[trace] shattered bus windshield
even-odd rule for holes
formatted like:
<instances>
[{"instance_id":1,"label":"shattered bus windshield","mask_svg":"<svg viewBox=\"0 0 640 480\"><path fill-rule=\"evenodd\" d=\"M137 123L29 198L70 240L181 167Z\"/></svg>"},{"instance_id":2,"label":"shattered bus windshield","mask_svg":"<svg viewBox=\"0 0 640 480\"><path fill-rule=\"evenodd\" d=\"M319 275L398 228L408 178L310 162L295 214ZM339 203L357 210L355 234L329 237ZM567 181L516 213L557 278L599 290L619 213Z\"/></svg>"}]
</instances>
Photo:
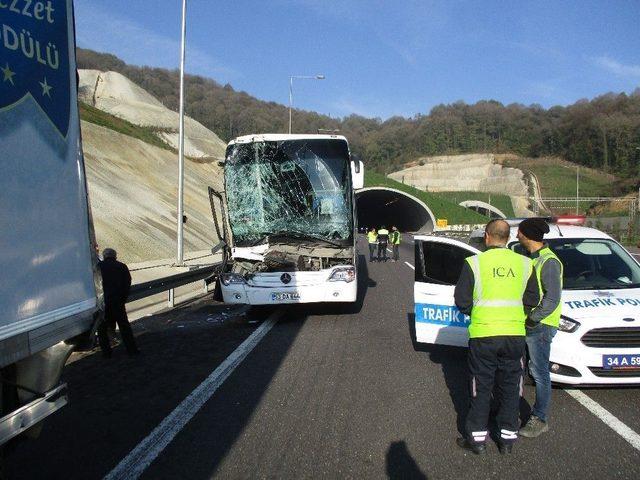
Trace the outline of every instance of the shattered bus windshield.
<instances>
[{"instance_id":1,"label":"shattered bus windshield","mask_svg":"<svg viewBox=\"0 0 640 480\"><path fill-rule=\"evenodd\" d=\"M345 244L353 238L350 172L348 148L345 141L328 139L272 141L230 145L228 149L225 166L225 184L230 222L235 243L240 246L256 244L271 235L290 236L296 238L326 240L332 243Z\"/></svg>"}]
</instances>

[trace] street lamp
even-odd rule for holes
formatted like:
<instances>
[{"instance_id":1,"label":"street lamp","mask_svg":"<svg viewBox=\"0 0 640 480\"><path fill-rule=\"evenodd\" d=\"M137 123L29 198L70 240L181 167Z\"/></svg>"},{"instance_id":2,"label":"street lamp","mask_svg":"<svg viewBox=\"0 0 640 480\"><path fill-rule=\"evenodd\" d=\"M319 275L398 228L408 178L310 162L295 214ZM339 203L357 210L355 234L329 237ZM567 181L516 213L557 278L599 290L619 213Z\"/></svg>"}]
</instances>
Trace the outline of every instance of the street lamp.
<instances>
[{"instance_id":1,"label":"street lamp","mask_svg":"<svg viewBox=\"0 0 640 480\"><path fill-rule=\"evenodd\" d=\"M292 132L292 116L293 94L293 79L305 79L320 80L324 80L325 76L321 74L311 76L299 75L293 75L289 76L290 80L289 93L289 134L293 133Z\"/></svg>"},{"instance_id":2,"label":"street lamp","mask_svg":"<svg viewBox=\"0 0 640 480\"><path fill-rule=\"evenodd\" d=\"M183 233L184 211L184 78L185 56L186 34L186 0L182 0L181 42L180 71L179 114L179 154L178 191L177 231L177 257L176 262L177 266L182 266L184 262L183 249Z\"/></svg>"},{"instance_id":3,"label":"street lamp","mask_svg":"<svg viewBox=\"0 0 640 480\"><path fill-rule=\"evenodd\" d=\"M579 213L579 165L576 165L576 215L580 214ZM564 168L566 168L570 169L571 167L563 165L560 165Z\"/></svg>"},{"instance_id":4,"label":"street lamp","mask_svg":"<svg viewBox=\"0 0 640 480\"><path fill-rule=\"evenodd\" d=\"M579 211L579 165L577 165L576 168L576 215L578 215Z\"/></svg>"}]
</instances>

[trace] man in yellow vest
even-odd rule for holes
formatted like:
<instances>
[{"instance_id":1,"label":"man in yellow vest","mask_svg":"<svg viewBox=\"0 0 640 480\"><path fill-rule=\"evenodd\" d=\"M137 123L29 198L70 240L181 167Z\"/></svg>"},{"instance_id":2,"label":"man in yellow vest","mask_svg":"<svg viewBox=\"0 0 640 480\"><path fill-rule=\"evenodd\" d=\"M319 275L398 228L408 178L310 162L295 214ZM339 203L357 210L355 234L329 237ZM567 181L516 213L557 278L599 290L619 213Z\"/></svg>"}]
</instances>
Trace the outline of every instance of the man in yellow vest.
<instances>
[{"instance_id":1,"label":"man in yellow vest","mask_svg":"<svg viewBox=\"0 0 640 480\"><path fill-rule=\"evenodd\" d=\"M518 240L529 253L534 265L541 301L528 315L526 323L526 341L530 360L529 364L531 373L535 381L536 395L532 413L526 424L520 431L520 435L529 438L536 437L549 430L548 419L548 412L551 399L551 384L549 366L550 346L558 328L561 312L561 302L563 267L562 263L549 247L543 241L544 234L550 232L549 227L544 220L537 218L530 218L520 223L518 233Z\"/></svg>"},{"instance_id":2,"label":"man in yellow vest","mask_svg":"<svg viewBox=\"0 0 640 480\"><path fill-rule=\"evenodd\" d=\"M393 226L390 236L390 240L392 247L393 256L392 261L396 263L399 259L399 248L401 241L401 235L396 226Z\"/></svg>"},{"instance_id":3,"label":"man in yellow vest","mask_svg":"<svg viewBox=\"0 0 640 480\"><path fill-rule=\"evenodd\" d=\"M525 341L525 305L532 306L538 303L538 290L531 260L504 247L509 239L510 226L503 220L492 220L486 225L485 236L486 252L466 258L455 291L455 302L462 313L470 315L468 362L470 373L470 404L465 427L465 436L457 439L458 446L477 454L485 453L491 398L495 386L499 408L496 420L500 431L498 446L501 454L510 453L517 437L519 425L519 399L522 393L522 377L524 369Z\"/></svg>"},{"instance_id":4,"label":"man in yellow vest","mask_svg":"<svg viewBox=\"0 0 640 480\"><path fill-rule=\"evenodd\" d=\"M376 229L375 227L371 227L367 234L368 243L369 251L369 261L372 262L374 261L374 257L377 245L377 234Z\"/></svg>"}]
</instances>

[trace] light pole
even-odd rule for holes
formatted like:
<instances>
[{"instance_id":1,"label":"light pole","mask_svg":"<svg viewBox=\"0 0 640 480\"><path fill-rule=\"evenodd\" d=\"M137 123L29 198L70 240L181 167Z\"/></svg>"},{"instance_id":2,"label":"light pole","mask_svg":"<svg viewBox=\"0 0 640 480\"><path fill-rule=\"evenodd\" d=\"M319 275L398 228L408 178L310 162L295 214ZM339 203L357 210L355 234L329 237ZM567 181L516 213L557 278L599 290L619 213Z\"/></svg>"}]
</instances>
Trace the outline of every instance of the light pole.
<instances>
[{"instance_id":1,"label":"light pole","mask_svg":"<svg viewBox=\"0 0 640 480\"><path fill-rule=\"evenodd\" d=\"M289 129L288 131L290 135L292 132L292 117L293 95L293 79L305 79L324 80L325 76L321 74L311 76L299 75L289 75L290 82L289 89Z\"/></svg>"},{"instance_id":2,"label":"light pole","mask_svg":"<svg viewBox=\"0 0 640 480\"><path fill-rule=\"evenodd\" d=\"M576 165L576 215L580 214L579 213L579 165ZM564 168L571 169L572 167L564 165L559 165Z\"/></svg>"},{"instance_id":3,"label":"light pole","mask_svg":"<svg viewBox=\"0 0 640 480\"><path fill-rule=\"evenodd\" d=\"M177 259L176 263L179 267L183 265L183 241L184 191L184 75L185 55L186 33L186 0L182 0L181 44L180 71L179 115L179 161L178 184L178 200L177 223Z\"/></svg>"},{"instance_id":4,"label":"light pole","mask_svg":"<svg viewBox=\"0 0 640 480\"><path fill-rule=\"evenodd\" d=\"M580 214L579 213L579 165L577 165L576 168L576 215Z\"/></svg>"}]
</instances>

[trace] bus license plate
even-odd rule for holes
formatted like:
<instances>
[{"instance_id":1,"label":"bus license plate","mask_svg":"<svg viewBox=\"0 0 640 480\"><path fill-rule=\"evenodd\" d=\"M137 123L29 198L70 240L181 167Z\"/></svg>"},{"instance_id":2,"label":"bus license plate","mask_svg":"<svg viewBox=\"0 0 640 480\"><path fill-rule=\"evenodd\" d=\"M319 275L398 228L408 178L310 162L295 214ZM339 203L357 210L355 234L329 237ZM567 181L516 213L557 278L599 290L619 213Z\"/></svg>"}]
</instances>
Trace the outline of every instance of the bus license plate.
<instances>
[{"instance_id":1,"label":"bus license plate","mask_svg":"<svg viewBox=\"0 0 640 480\"><path fill-rule=\"evenodd\" d=\"M272 301L298 300L300 299L300 294L297 292L285 292L281 293L272 293L271 296Z\"/></svg>"},{"instance_id":2,"label":"bus license plate","mask_svg":"<svg viewBox=\"0 0 640 480\"><path fill-rule=\"evenodd\" d=\"M603 355L603 369L640 369L640 355Z\"/></svg>"}]
</instances>

